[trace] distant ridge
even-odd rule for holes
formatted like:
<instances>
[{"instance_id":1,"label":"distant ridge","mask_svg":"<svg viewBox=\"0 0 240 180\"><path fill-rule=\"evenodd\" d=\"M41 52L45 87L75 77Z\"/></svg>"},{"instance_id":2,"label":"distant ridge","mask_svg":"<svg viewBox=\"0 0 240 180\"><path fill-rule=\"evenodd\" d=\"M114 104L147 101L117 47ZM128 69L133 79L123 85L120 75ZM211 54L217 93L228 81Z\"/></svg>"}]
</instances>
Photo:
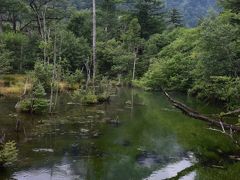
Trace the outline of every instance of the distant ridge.
<instances>
[{"instance_id":1,"label":"distant ridge","mask_svg":"<svg viewBox=\"0 0 240 180\"><path fill-rule=\"evenodd\" d=\"M182 13L184 21L186 26L191 27L193 27L197 25L199 21L207 15L209 10L211 9L215 11L218 11L217 3L216 1L218 0L165 0L165 4L166 10L169 10L175 8L177 9ZM78 9L84 9L91 8L91 1L87 0L70 0L74 6ZM119 4L118 5L118 9L130 11L133 9L135 0L127 0L126 2ZM101 4L101 0L97 2Z\"/></svg>"},{"instance_id":2,"label":"distant ridge","mask_svg":"<svg viewBox=\"0 0 240 180\"><path fill-rule=\"evenodd\" d=\"M218 11L217 3L216 1L218 0L166 0L165 3L167 9L177 8L182 14L184 18L184 23L185 21L186 26L191 27L196 26L201 19L205 17L208 13L209 9L210 10Z\"/></svg>"}]
</instances>

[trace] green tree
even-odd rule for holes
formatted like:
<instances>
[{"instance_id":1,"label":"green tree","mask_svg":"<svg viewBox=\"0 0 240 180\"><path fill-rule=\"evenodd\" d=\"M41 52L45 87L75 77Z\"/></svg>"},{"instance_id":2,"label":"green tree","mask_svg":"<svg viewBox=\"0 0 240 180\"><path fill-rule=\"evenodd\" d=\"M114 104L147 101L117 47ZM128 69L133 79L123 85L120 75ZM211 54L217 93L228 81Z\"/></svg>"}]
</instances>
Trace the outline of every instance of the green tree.
<instances>
[{"instance_id":1,"label":"green tree","mask_svg":"<svg viewBox=\"0 0 240 180\"><path fill-rule=\"evenodd\" d=\"M221 4L225 7L223 8L230 9L234 12L235 12L239 13L240 11L240 1L238 0L218 0L220 3Z\"/></svg>"},{"instance_id":2,"label":"green tree","mask_svg":"<svg viewBox=\"0 0 240 180\"><path fill-rule=\"evenodd\" d=\"M134 18L130 23L127 31L122 36L122 41L123 41L125 46L128 51L133 53L134 55L133 61L132 76L132 80L135 80L136 67L138 58L138 54L139 55L144 44L144 40L141 37L141 27L138 21L138 19Z\"/></svg>"},{"instance_id":3,"label":"green tree","mask_svg":"<svg viewBox=\"0 0 240 180\"><path fill-rule=\"evenodd\" d=\"M29 40L27 36L21 33L18 33L8 32L1 35L0 38L6 44L6 48L10 51L12 52L12 56L13 60L11 63L11 64L13 68L16 72L22 72L26 61L27 61L26 55L28 50L27 48Z\"/></svg>"},{"instance_id":4,"label":"green tree","mask_svg":"<svg viewBox=\"0 0 240 180\"><path fill-rule=\"evenodd\" d=\"M78 37L83 37L87 39L90 44L92 38L91 35L91 13L88 11L84 10L76 13L71 17L67 28L71 31Z\"/></svg>"},{"instance_id":5,"label":"green tree","mask_svg":"<svg viewBox=\"0 0 240 180\"><path fill-rule=\"evenodd\" d=\"M145 87L153 89L168 88L166 89L177 90L187 92L190 87L191 89L194 79L192 72L195 68L197 63L197 49L199 33L199 29L177 29L178 35L175 40L166 46L162 48L158 55L151 60L152 62L147 73L143 76L142 81Z\"/></svg>"},{"instance_id":6,"label":"green tree","mask_svg":"<svg viewBox=\"0 0 240 180\"><path fill-rule=\"evenodd\" d=\"M165 23L163 13L163 5L162 1L158 0L137 0L136 7L135 5L136 11L136 16L138 20L141 27L141 37L145 38L149 38L150 35L157 33L161 33L165 28Z\"/></svg>"},{"instance_id":7,"label":"green tree","mask_svg":"<svg viewBox=\"0 0 240 180\"><path fill-rule=\"evenodd\" d=\"M123 44L119 41L114 40L116 39L112 39L106 42L98 42L97 46L98 46L97 52L97 56L99 60L98 65L98 70L101 75L111 78L115 78L119 75L125 78L129 78L129 72L131 72L132 64L132 60L134 59L134 55L132 52L126 51L126 50L123 46Z\"/></svg>"},{"instance_id":8,"label":"green tree","mask_svg":"<svg viewBox=\"0 0 240 180\"><path fill-rule=\"evenodd\" d=\"M91 54L90 51L90 46L87 39L86 40L83 36L79 37L76 37L72 32L66 31L63 31L59 32L59 37L60 35L61 39L59 43L61 43L61 52L60 57L62 60L62 62L65 61L65 63L63 67L64 70L69 70L67 71L75 72L76 69L85 69L85 64L87 60L88 59L89 59Z\"/></svg>"},{"instance_id":9,"label":"green tree","mask_svg":"<svg viewBox=\"0 0 240 180\"><path fill-rule=\"evenodd\" d=\"M240 53L239 43L240 39L240 31L239 26L236 26L230 22L233 17L240 16L230 12L226 12L215 18L210 18L204 21L201 26L200 51L200 56L203 67L202 71L206 77L215 76L221 76L225 75L230 76L235 76L235 77L240 75L240 61L239 63Z\"/></svg>"},{"instance_id":10,"label":"green tree","mask_svg":"<svg viewBox=\"0 0 240 180\"><path fill-rule=\"evenodd\" d=\"M3 22L7 22L11 24L11 29L15 32L19 31L22 28L20 24L21 24L24 22L24 18L25 18L28 12L27 4L26 1L20 0L0 0L0 5L1 3L0 10L0 33L3 32Z\"/></svg>"},{"instance_id":11,"label":"green tree","mask_svg":"<svg viewBox=\"0 0 240 180\"><path fill-rule=\"evenodd\" d=\"M10 65L11 59L11 52L8 51L3 44L0 43L0 74L1 74L5 73L9 71L11 67Z\"/></svg>"},{"instance_id":12,"label":"green tree","mask_svg":"<svg viewBox=\"0 0 240 180\"><path fill-rule=\"evenodd\" d=\"M168 22L170 27L174 27L174 28L183 26L183 22L181 13L176 9L174 7L171 11L170 9L169 16L169 20Z\"/></svg>"}]
</instances>

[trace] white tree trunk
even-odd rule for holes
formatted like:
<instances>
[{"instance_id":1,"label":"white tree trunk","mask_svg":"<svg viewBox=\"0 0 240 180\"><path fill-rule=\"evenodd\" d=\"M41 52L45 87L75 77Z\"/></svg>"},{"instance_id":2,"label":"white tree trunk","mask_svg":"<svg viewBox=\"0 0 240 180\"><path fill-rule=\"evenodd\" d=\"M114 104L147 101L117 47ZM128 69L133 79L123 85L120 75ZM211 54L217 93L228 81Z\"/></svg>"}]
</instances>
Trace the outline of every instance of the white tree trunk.
<instances>
[{"instance_id":1,"label":"white tree trunk","mask_svg":"<svg viewBox=\"0 0 240 180\"><path fill-rule=\"evenodd\" d=\"M92 1L93 7L93 11L92 9L93 13L92 17L93 25L93 31L92 36L93 34L93 40L92 38L93 42L92 41L93 45L92 43L93 48L92 46L93 50L92 48L93 52L93 57L92 55L93 61L93 78L92 76L93 82L93 86L95 86L95 82L96 70L96 1L94 0Z\"/></svg>"},{"instance_id":2,"label":"white tree trunk","mask_svg":"<svg viewBox=\"0 0 240 180\"><path fill-rule=\"evenodd\" d=\"M3 33L3 24L1 14L0 17L0 34Z\"/></svg>"},{"instance_id":3,"label":"white tree trunk","mask_svg":"<svg viewBox=\"0 0 240 180\"><path fill-rule=\"evenodd\" d=\"M54 42L53 57L53 67L52 74L51 89L50 100L49 113L52 113L53 107L54 103L53 105L54 88L54 84L56 80L56 62L57 56L56 41L56 33L55 35Z\"/></svg>"},{"instance_id":4,"label":"white tree trunk","mask_svg":"<svg viewBox=\"0 0 240 180\"><path fill-rule=\"evenodd\" d=\"M137 56L137 52L135 52L134 55L135 55L134 58L133 67L132 80L133 82L135 79L135 74L136 68Z\"/></svg>"}]
</instances>

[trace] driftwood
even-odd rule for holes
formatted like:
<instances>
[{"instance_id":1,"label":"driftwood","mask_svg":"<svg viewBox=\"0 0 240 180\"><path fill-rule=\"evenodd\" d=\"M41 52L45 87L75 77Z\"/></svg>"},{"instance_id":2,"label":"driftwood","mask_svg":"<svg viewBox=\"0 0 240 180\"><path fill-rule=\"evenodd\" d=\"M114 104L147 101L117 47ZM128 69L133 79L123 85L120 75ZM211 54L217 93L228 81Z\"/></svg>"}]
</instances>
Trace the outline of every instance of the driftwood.
<instances>
[{"instance_id":1,"label":"driftwood","mask_svg":"<svg viewBox=\"0 0 240 180\"><path fill-rule=\"evenodd\" d=\"M240 131L240 126L238 126L230 124L225 123L220 120L222 119L217 119L211 118L201 114L194 110L182 103L178 101L177 101L170 96L167 92L163 90L164 93L173 104L176 108L180 109L182 112L191 117L197 119L210 123L224 130L225 132L225 129L230 129L230 131L234 130L235 131Z\"/></svg>"}]
</instances>

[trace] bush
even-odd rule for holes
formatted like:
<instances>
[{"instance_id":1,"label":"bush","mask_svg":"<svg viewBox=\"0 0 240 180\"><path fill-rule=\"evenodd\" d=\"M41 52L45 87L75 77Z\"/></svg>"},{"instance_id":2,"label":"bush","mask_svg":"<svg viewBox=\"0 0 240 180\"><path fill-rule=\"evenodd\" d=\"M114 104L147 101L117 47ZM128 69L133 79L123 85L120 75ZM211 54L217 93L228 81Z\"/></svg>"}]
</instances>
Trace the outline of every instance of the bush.
<instances>
[{"instance_id":1,"label":"bush","mask_svg":"<svg viewBox=\"0 0 240 180\"><path fill-rule=\"evenodd\" d=\"M33 86L33 88L32 95L28 98L26 98L18 102L16 106L16 109L22 112L23 112L42 113L46 111L48 107L49 103L47 99L44 98L46 94L44 89L41 83L39 83Z\"/></svg>"},{"instance_id":2,"label":"bush","mask_svg":"<svg viewBox=\"0 0 240 180\"><path fill-rule=\"evenodd\" d=\"M19 101L16 106L16 108L18 111L25 112L31 112L32 105L31 107L32 104L30 99L24 99L20 101Z\"/></svg>"},{"instance_id":3,"label":"bush","mask_svg":"<svg viewBox=\"0 0 240 180\"><path fill-rule=\"evenodd\" d=\"M52 72L53 66L49 64L44 64L40 62L36 62L34 68L34 76L36 81L41 83L44 89L48 92L50 91L51 87Z\"/></svg>"},{"instance_id":4,"label":"bush","mask_svg":"<svg viewBox=\"0 0 240 180\"><path fill-rule=\"evenodd\" d=\"M8 165L14 163L17 159L18 152L16 148L16 143L13 141L12 141L5 143L6 144L0 146L0 167L6 165Z\"/></svg>"},{"instance_id":5,"label":"bush","mask_svg":"<svg viewBox=\"0 0 240 180\"><path fill-rule=\"evenodd\" d=\"M234 109L239 106L240 94L240 79L238 78L233 78L225 76L213 76L206 80L200 80L194 83L194 84L193 88L189 90L189 94L196 95L198 98L203 99L210 101L219 101L226 104L226 105L228 109Z\"/></svg>"},{"instance_id":6,"label":"bush","mask_svg":"<svg viewBox=\"0 0 240 180\"><path fill-rule=\"evenodd\" d=\"M92 92L94 91L88 90L89 91L81 90L82 89L75 91L73 95L73 98L78 101L81 100L79 101L83 104L94 104L98 103L98 99L96 95Z\"/></svg>"},{"instance_id":7,"label":"bush","mask_svg":"<svg viewBox=\"0 0 240 180\"><path fill-rule=\"evenodd\" d=\"M158 90L162 87L171 90L176 90L183 91L187 92L188 89L192 87L193 82L193 78L192 71L194 70L197 63L196 52L198 33L199 35L198 29L179 29L180 35L171 43L163 48L161 52L156 57L151 59L152 64L150 66L148 71L138 83L139 86L144 86L148 89Z\"/></svg>"},{"instance_id":8,"label":"bush","mask_svg":"<svg viewBox=\"0 0 240 180\"><path fill-rule=\"evenodd\" d=\"M72 89L71 90L79 88L79 86L82 82L84 78L84 77L81 71L80 70L76 70L75 73L66 73L65 77L64 78L66 81L68 85L68 89Z\"/></svg>"},{"instance_id":9,"label":"bush","mask_svg":"<svg viewBox=\"0 0 240 180\"><path fill-rule=\"evenodd\" d=\"M47 99L41 98L37 98L39 99L35 99L32 107L34 109L32 109L34 113L41 113L45 112L48 108L49 103Z\"/></svg>"}]
</instances>

